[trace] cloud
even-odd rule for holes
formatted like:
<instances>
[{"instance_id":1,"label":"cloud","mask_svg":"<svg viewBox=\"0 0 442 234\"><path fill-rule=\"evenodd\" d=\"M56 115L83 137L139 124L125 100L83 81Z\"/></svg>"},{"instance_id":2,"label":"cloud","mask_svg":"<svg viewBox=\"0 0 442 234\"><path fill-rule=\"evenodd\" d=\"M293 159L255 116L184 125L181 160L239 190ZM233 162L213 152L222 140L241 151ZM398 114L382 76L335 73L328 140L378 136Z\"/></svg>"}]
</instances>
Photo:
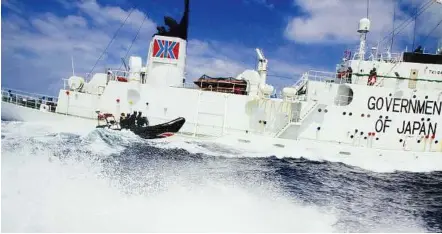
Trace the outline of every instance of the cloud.
<instances>
[{"instance_id":1,"label":"cloud","mask_svg":"<svg viewBox=\"0 0 442 234\"><path fill-rule=\"evenodd\" d=\"M355 0L297 0L294 2L305 14L292 17L289 21L284 32L285 37L298 43L319 44L319 43L334 44L343 44L354 43L358 41L357 29L359 20L367 15L367 1ZM424 5L424 1L409 0L397 1L371 0L369 3L369 17L371 21L371 31L368 36L370 41L375 42L386 35L390 33L393 28L393 18L394 10L396 15L395 26L404 25L404 21L408 20L410 14L399 8L399 5L410 4L414 7ZM429 31L428 27L434 27L436 21L441 19L442 12L440 4L433 4L417 19L423 23L418 29L418 33L422 34ZM404 40L411 40L414 23L409 23L401 32L399 35Z\"/></svg>"},{"instance_id":2,"label":"cloud","mask_svg":"<svg viewBox=\"0 0 442 234\"><path fill-rule=\"evenodd\" d=\"M134 29L138 29L140 24L143 20L146 15L137 9L130 9L126 11L119 7L109 6L101 6L95 1L87 0L83 0L76 4L78 8L88 15L95 23L101 26L104 26L115 23L119 23L120 24L124 22L130 26ZM144 26L144 27L148 29L155 28L156 24L151 21L147 21ZM131 13L129 18L126 17Z\"/></svg>"},{"instance_id":3,"label":"cloud","mask_svg":"<svg viewBox=\"0 0 442 234\"><path fill-rule=\"evenodd\" d=\"M269 4L269 0L243 0L244 3L248 4L253 3L257 4L262 5L270 9L274 9L274 5L270 3Z\"/></svg>"},{"instance_id":4,"label":"cloud","mask_svg":"<svg viewBox=\"0 0 442 234\"><path fill-rule=\"evenodd\" d=\"M98 4L94 1L88 1L88 3L81 2L74 6L80 10L78 15L57 16L51 13L44 13L28 17L11 12L6 16L2 17L2 52L3 68L2 73L4 85L22 88L28 90L49 90L54 94L63 84L61 78L68 78L71 74L71 56L74 57L76 73L83 74L89 72L110 41L114 33L130 12L117 7L105 7ZM124 56L144 18L146 19L141 30L142 34L138 37L150 37L154 32L156 24L140 11L134 9L127 23L119 33L93 71L104 71L105 67L120 66L120 58ZM139 39L134 44L131 49L132 54L146 54L147 42Z\"/></svg>"},{"instance_id":5,"label":"cloud","mask_svg":"<svg viewBox=\"0 0 442 234\"><path fill-rule=\"evenodd\" d=\"M16 13L21 14L22 12L22 10L20 8L20 2L19 2L16 0L2 0L1 3L1 5Z\"/></svg>"},{"instance_id":6,"label":"cloud","mask_svg":"<svg viewBox=\"0 0 442 234\"><path fill-rule=\"evenodd\" d=\"M236 76L244 70L252 67L250 66L253 62L254 57L250 57L254 53L253 49L250 49L240 46L224 43L217 41L205 41L194 39L188 41L188 43L186 67L188 78L197 78L204 74L211 76Z\"/></svg>"},{"instance_id":7,"label":"cloud","mask_svg":"<svg viewBox=\"0 0 442 234\"><path fill-rule=\"evenodd\" d=\"M243 46L239 46L235 44L224 43L217 41L211 41L191 40L188 42L187 73L187 78L191 80L197 79L204 74L215 77L218 76L226 77L230 76L235 77L247 69L256 69L257 61L257 56L254 48ZM279 89L285 86L294 84L300 78L301 74L313 68L313 66L302 64L292 64L276 56L267 56L265 51L263 51L269 61L268 64L268 75L267 82Z\"/></svg>"}]
</instances>

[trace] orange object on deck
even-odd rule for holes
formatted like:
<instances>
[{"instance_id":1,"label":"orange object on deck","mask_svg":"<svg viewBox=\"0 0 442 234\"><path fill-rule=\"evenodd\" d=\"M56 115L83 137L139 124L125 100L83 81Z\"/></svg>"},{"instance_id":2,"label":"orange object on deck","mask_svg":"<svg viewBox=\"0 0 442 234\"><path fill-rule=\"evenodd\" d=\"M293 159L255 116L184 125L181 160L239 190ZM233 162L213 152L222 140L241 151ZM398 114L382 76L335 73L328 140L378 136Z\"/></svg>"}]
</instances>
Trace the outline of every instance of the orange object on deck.
<instances>
[{"instance_id":1,"label":"orange object on deck","mask_svg":"<svg viewBox=\"0 0 442 234\"><path fill-rule=\"evenodd\" d=\"M128 79L125 77L117 76L117 81L122 82L128 82Z\"/></svg>"}]
</instances>

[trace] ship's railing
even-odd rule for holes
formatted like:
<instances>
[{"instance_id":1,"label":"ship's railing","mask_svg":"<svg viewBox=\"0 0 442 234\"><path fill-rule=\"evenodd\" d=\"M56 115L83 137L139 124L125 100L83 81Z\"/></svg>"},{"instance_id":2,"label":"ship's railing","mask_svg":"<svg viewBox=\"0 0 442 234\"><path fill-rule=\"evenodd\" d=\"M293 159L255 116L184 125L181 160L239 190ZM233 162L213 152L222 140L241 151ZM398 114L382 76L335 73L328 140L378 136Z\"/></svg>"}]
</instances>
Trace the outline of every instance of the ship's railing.
<instances>
[{"instance_id":1,"label":"ship's railing","mask_svg":"<svg viewBox=\"0 0 442 234\"><path fill-rule=\"evenodd\" d=\"M393 62L391 63L401 62L403 58L403 53L393 53L386 52L379 54L379 55L376 59L376 60L380 61Z\"/></svg>"},{"instance_id":2,"label":"ship's railing","mask_svg":"<svg viewBox=\"0 0 442 234\"><path fill-rule=\"evenodd\" d=\"M16 104L17 105L23 106L31 108L38 109L40 108L41 104L45 104L49 106L49 110L55 113L55 109L57 105L58 99L57 97L56 97L40 94L26 92L12 89L2 89L2 101Z\"/></svg>"},{"instance_id":3,"label":"ship's railing","mask_svg":"<svg viewBox=\"0 0 442 234\"><path fill-rule=\"evenodd\" d=\"M109 81L121 81L118 79L122 78L128 80L130 80L131 74L133 75L134 74L139 75L139 79L142 84L144 84L146 81L147 77L145 72L143 71L136 72L132 71L123 70L113 69L109 69L108 72L109 77Z\"/></svg>"},{"instance_id":4,"label":"ship's railing","mask_svg":"<svg viewBox=\"0 0 442 234\"><path fill-rule=\"evenodd\" d=\"M281 90L280 93L273 98L279 98L284 100L285 101L295 102L300 101L305 101L307 100L307 96L303 94L304 95L296 95L288 97L285 97L282 92Z\"/></svg>"},{"instance_id":5,"label":"ship's railing","mask_svg":"<svg viewBox=\"0 0 442 234\"><path fill-rule=\"evenodd\" d=\"M303 73L300 79L298 79L296 83L291 86L297 88L298 88L304 85L304 84L308 79L308 71L307 73Z\"/></svg>"},{"instance_id":6,"label":"ship's railing","mask_svg":"<svg viewBox=\"0 0 442 234\"><path fill-rule=\"evenodd\" d=\"M391 53L390 51L383 49L382 52L378 49L380 45L376 45L373 47L368 46L370 45L366 45L365 50L364 56L364 60L369 61L382 61L394 63L402 61L403 56L402 52ZM355 45L351 51L351 56L346 59L358 60L360 57L359 49L359 45Z\"/></svg>"},{"instance_id":7,"label":"ship's railing","mask_svg":"<svg viewBox=\"0 0 442 234\"><path fill-rule=\"evenodd\" d=\"M180 85L170 86L172 87L179 88L194 89L198 89L203 91L220 92L225 93L229 93L234 94L236 90L236 88L242 86L246 86L243 84L235 84L231 87L225 87L213 86L213 88L210 84L208 87L202 88L197 85L194 83L184 83ZM223 83L221 80L219 83L219 84ZM226 83L228 83L229 82L224 82Z\"/></svg>"},{"instance_id":8,"label":"ship's railing","mask_svg":"<svg viewBox=\"0 0 442 234\"><path fill-rule=\"evenodd\" d=\"M312 81L316 81L328 83L339 83L339 84L343 83L347 83L345 77L339 78L338 77L339 74L336 72L331 72L319 71L311 70L306 73L307 79Z\"/></svg>"},{"instance_id":9,"label":"ship's railing","mask_svg":"<svg viewBox=\"0 0 442 234\"><path fill-rule=\"evenodd\" d=\"M111 77L114 79L119 76L122 77L128 77L130 73L130 72L125 70L109 69L111 70L107 70L111 72L110 74L108 73L110 76ZM132 73L134 73L133 71Z\"/></svg>"},{"instance_id":10,"label":"ship's railing","mask_svg":"<svg viewBox=\"0 0 442 234\"><path fill-rule=\"evenodd\" d=\"M147 77L142 75L145 75L145 72L142 71L138 72L114 69L108 69L107 72L108 77L107 78L107 82L111 81L115 81L126 82L130 80L130 75L136 74L140 74L139 78L140 82L144 84L146 80ZM72 90L69 85L69 78L62 79L63 81L63 88L66 90ZM84 77L85 81L85 84L89 82L92 78L94 74L86 73L88 74ZM104 90L105 86L99 86L97 92L98 93L102 93L103 89Z\"/></svg>"},{"instance_id":11,"label":"ship's railing","mask_svg":"<svg viewBox=\"0 0 442 234\"><path fill-rule=\"evenodd\" d=\"M84 88L80 92L83 93L89 93L96 94L100 95L103 94L106 87L107 86L95 86L93 87L97 90L91 90L89 87L87 91L86 92ZM75 91L79 92L76 90L73 90L69 85L69 79L63 79L63 89L66 90ZM94 91L96 92L93 92Z\"/></svg>"},{"instance_id":12,"label":"ship's railing","mask_svg":"<svg viewBox=\"0 0 442 234\"><path fill-rule=\"evenodd\" d=\"M184 83L180 85L171 86L171 87L178 88L193 89L201 89L198 86L193 83Z\"/></svg>"}]
</instances>

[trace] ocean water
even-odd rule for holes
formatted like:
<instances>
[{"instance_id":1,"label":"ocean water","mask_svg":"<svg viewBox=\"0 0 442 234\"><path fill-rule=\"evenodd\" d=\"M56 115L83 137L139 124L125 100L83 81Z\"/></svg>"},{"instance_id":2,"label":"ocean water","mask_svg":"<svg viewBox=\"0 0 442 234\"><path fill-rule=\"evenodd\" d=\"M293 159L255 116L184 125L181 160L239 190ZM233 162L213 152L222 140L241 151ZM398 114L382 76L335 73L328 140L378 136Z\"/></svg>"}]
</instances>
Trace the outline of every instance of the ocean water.
<instances>
[{"instance_id":1,"label":"ocean water","mask_svg":"<svg viewBox=\"0 0 442 234\"><path fill-rule=\"evenodd\" d=\"M2 232L442 232L442 173L437 165L423 167L414 161L407 164L417 166L395 169L395 165L383 165L384 171L369 170L362 165L375 165L361 156L352 163L336 160L317 160L321 157L299 152L286 152L284 157L277 155L254 155L230 146L192 141L142 140L129 132L114 132L107 130L87 130L72 126L59 127L39 124L2 121L1 182L1 214Z\"/></svg>"}]
</instances>

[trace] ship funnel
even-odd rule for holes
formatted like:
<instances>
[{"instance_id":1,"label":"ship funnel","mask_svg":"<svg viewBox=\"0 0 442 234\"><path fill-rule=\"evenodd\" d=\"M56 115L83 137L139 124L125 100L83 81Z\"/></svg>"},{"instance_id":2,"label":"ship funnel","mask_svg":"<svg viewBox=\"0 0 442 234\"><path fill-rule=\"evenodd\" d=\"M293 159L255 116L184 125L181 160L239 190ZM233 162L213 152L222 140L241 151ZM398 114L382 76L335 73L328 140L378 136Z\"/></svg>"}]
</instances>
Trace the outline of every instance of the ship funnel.
<instances>
[{"instance_id":1,"label":"ship funnel","mask_svg":"<svg viewBox=\"0 0 442 234\"><path fill-rule=\"evenodd\" d=\"M155 35L152 40L149 48L147 70L148 77L145 83L161 86L180 86L183 84L185 67L186 53L186 41L180 38Z\"/></svg>"},{"instance_id":2,"label":"ship funnel","mask_svg":"<svg viewBox=\"0 0 442 234\"><path fill-rule=\"evenodd\" d=\"M184 0L184 13L179 23L171 17L167 16L164 17L165 25L169 27L167 30L165 26L158 26L157 28L158 32L154 36L150 44L147 60L147 78L146 83L161 86L181 86L184 82L184 77L186 54L186 44L188 36L189 16L189 0Z\"/></svg>"}]
</instances>

